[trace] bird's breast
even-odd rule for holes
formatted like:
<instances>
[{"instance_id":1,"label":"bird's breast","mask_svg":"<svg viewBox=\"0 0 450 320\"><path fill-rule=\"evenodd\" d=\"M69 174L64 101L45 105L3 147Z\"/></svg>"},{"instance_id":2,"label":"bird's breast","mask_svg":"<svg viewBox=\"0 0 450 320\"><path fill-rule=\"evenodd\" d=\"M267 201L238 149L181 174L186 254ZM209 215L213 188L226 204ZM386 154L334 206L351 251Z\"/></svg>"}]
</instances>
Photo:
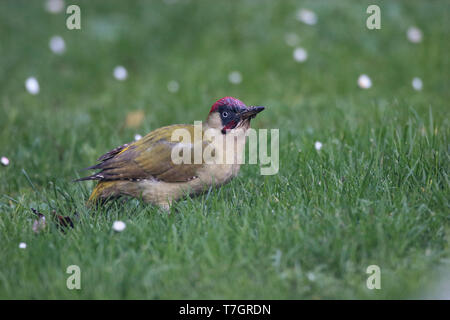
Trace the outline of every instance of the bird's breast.
<instances>
[{"instance_id":1,"label":"bird's breast","mask_svg":"<svg viewBox=\"0 0 450 320\"><path fill-rule=\"evenodd\" d=\"M212 186L218 187L228 182L238 174L240 166L244 159L245 145L245 134L236 136L222 137L229 138L221 141L209 141L210 148L207 152L214 155L214 161L211 163L204 163L197 169L196 174L191 180L183 182L165 182L152 179L144 180L139 182L139 191L146 202L160 203L175 200L187 194L193 195L203 192Z\"/></svg>"}]
</instances>

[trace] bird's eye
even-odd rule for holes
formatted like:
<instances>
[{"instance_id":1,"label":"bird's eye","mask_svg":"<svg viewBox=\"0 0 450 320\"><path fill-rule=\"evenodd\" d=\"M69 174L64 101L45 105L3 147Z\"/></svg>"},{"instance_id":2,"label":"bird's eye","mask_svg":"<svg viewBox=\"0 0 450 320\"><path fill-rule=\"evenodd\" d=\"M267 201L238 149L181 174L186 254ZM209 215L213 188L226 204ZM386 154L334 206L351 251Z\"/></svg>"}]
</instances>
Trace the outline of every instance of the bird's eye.
<instances>
[{"instance_id":1,"label":"bird's eye","mask_svg":"<svg viewBox=\"0 0 450 320\"><path fill-rule=\"evenodd\" d=\"M228 111L227 113L226 111L222 113L222 115L224 118L228 117Z\"/></svg>"}]
</instances>

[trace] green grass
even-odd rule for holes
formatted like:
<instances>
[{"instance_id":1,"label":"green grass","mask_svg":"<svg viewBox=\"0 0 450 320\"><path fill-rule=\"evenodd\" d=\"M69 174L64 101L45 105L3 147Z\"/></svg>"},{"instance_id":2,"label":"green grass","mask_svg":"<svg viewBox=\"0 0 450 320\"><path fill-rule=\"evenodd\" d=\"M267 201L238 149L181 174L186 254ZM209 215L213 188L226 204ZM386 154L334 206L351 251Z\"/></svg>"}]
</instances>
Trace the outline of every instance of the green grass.
<instances>
[{"instance_id":1,"label":"green grass","mask_svg":"<svg viewBox=\"0 0 450 320\"><path fill-rule=\"evenodd\" d=\"M0 298L64 299L93 298L147 298L151 299L198 298L247 299L406 298L427 296L437 282L442 282L441 270L449 269L449 101L449 1L217 1L181 1L172 5L159 1L73 1L81 6L82 30L67 31L64 12L53 16L44 10L44 1L8 1L0 3L0 155L10 158L10 166L0 166ZM255 128L280 128L280 172L273 176L261 176L257 165L245 165L236 179L219 190L197 198L180 201L169 216L136 200L112 204L95 212L84 205L94 184L71 182L101 154L157 127L175 123L192 123L205 118L212 102L225 95L236 96L249 105L266 105L266 110L252 123ZM39 234L32 233L33 207L49 216L52 209L63 215L80 214L74 228L63 234L54 225ZM302 65L292 59L293 48L284 43L285 33L297 32L310 57ZM382 13L382 30L370 31L365 26L367 5L379 3ZM80 266L82 291L66 289L66 267L74 264ZM375 263L381 267L381 290L366 289L366 267ZM318 24L310 27L294 19L296 10L305 6L318 14ZM68 50L60 57L47 48L51 35L63 35ZM146 119L138 129L123 126L127 113L143 109ZM34 97L24 90L24 80L31 75L37 77L42 90ZM406 39L406 30L415 24L424 34L422 43L412 44ZM116 65L125 65L130 77L121 83L111 73ZM366 91L355 84L362 73L370 75L374 86ZM237 69L244 75L240 85L229 84L228 74ZM115 234L110 227L117 218L128 224L124 232ZM421 92L412 90L411 80L418 75L425 83ZM168 93L167 82L177 80L181 89L176 93ZM315 140L324 143L319 153L314 148ZM27 242L26 250L18 249L19 242Z\"/></svg>"}]
</instances>

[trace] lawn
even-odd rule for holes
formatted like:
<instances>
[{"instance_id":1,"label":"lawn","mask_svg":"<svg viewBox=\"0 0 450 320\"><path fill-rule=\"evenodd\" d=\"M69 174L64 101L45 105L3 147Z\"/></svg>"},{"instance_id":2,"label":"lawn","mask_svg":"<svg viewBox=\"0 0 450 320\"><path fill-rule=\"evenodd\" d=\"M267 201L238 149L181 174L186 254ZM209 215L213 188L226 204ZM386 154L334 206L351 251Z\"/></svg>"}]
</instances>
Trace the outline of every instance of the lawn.
<instances>
[{"instance_id":1,"label":"lawn","mask_svg":"<svg viewBox=\"0 0 450 320\"><path fill-rule=\"evenodd\" d=\"M446 1L205 1L70 1L81 7L81 30L67 30L65 11L53 14L45 10L45 1L6 0L0 2L0 155L9 158L9 165L0 165L0 299L17 299L366 299L444 297L438 286L450 282L449 101L450 2ZM93 182L72 183L102 154L164 125L204 120L213 102L224 96L235 96L249 105L263 105L267 108L253 122L253 128L280 129L280 168L278 174L262 177L258 165L244 165L238 177L226 186L202 196L177 202L169 215L139 201L115 202L96 210L85 207ZM381 9L381 30L366 29L367 5L378 4ZM81 270L81 290L69 290L66 285L68 265L78 265ZM381 289L369 290L366 285L368 265L379 265L381 272ZM73 218L75 226L61 232L51 220L51 211ZM307 25L295 17L302 7L316 12L317 24ZM46 215L49 227L35 234L32 229L36 217L31 207ZM49 49L49 39L57 34L65 40L65 52L57 55ZM25 80L34 76L39 83L39 94L32 95L25 89ZM414 25L423 32L420 43L408 41L407 30ZM115 66L124 66L129 76L121 82L112 75ZM297 46L307 50L307 61L297 62L292 55ZM358 76L368 74L372 85L367 90L358 86ZM125 231L115 232L111 226L116 219L126 223ZM410 83L415 76L424 82L421 90L415 90ZM232 84L228 75L237 70L243 81ZM144 116L131 124L126 118L132 113ZM316 151L315 142L322 142L322 148Z\"/></svg>"}]
</instances>

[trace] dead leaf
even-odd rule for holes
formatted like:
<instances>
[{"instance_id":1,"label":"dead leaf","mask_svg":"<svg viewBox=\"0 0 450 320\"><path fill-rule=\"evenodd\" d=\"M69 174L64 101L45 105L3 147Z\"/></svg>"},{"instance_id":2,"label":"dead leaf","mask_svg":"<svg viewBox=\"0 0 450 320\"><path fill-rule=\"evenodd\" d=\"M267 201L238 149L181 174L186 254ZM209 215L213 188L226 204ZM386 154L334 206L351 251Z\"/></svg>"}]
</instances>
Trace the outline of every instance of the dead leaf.
<instances>
[{"instance_id":1,"label":"dead leaf","mask_svg":"<svg viewBox=\"0 0 450 320\"><path fill-rule=\"evenodd\" d=\"M128 113L126 117L126 121L125 126L128 128L135 128L139 127L142 123L144 119L145 116L143 111L141 110L136 110L138 111L133 111Z\"/></svg>"},{"instance_id":2,"label":"dead leaf","mask_svg":"<svg viewBox=\"0 0 450 320\"><path fill-rule=\"evenodd\" d=\"M45 216L33 208L31 208L34 214L38 216L38 219L35 220L34 219L32 228L33 232L38 233L46 228L46 220Z\"/></svg>"},{"instance_id":3,"label":"dead leaf","mask_svg":"<svg viewBox=\"0 0 450 320\"><path fill-rule=\"evenodd\" d=\"M51 212L57 223L59 227L63 230L63 229L68 227L73 228L74 226L74 224L72 220L69 216L62 216L57 214L55 210L54 210Z\"/></svg>"},{"instance_id":4,"label":"dead leaf","mask_svg":"<svg viewBox=\"0 0 450 320\"><path fill-rule=\"evenodd\" d=\"M51 214L54 221L57 225L60 230L64 232L68 227L73 228L74 224L72 218L68 216L64 216L57 214L55 210L51 210ZM32 228L35 233L37 233L43 230L47 226L46 219L44 215L33 208L31 208L32 212L36 215L37 215L38 219L33 221L33 226ZM77 219L78 215L75 211L75 219L76 217Z\"/></svg>"}]
</instances>

